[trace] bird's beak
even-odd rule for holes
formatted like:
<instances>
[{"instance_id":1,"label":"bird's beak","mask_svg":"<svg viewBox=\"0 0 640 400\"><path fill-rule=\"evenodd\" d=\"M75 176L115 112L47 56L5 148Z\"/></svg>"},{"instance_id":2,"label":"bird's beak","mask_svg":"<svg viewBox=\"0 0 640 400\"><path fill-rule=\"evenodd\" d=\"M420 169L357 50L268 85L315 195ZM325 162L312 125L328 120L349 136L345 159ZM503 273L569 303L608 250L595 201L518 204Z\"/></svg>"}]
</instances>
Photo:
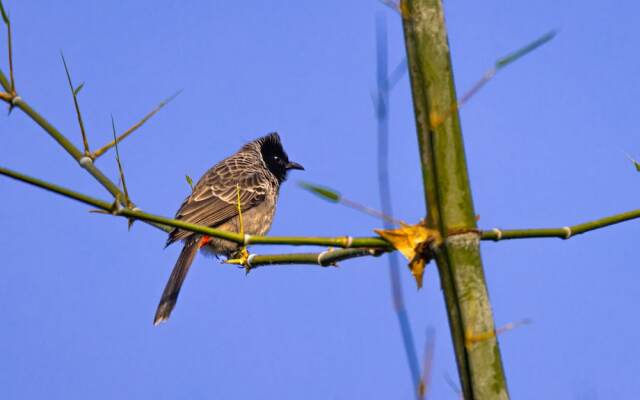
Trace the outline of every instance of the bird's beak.
<instances>
[{"instance_id":1,"label":"bird's beak","mask_svg":"<svg viewBox=\"0 0 640 400\"><path fill-rule=\"evenodd\" d=\"M304 170L304 168L301 164L294 162L290 162L286 165L286 169L289 170L291 169Z\"/></svg>"}]
</instances>

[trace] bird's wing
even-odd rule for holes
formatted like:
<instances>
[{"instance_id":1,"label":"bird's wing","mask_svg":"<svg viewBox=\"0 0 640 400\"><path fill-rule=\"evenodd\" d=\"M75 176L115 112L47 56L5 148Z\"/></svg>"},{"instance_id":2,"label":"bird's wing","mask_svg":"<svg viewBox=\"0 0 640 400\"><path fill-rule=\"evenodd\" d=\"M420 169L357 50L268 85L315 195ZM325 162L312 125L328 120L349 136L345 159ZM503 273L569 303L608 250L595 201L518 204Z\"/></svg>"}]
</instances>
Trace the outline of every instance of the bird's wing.
<instances>
[{"instance_id":1,"label":"bird's wing","mask_svg":"<svg viewBox=\"0 0 640 400\"><path fill-rule=\"evenodd\" d=\"M213 227L217 226L238 215L238 189L242 213L261 203L265 199L271 184L261 172L249 172L251 166L235 162L223 162L210 170L204 175L195 187L193 192L183 203L176 215L176 219L191 223ZM192 236L192 232L174 229L170 234L167 244Z\"/></svg>"}]
</instances>

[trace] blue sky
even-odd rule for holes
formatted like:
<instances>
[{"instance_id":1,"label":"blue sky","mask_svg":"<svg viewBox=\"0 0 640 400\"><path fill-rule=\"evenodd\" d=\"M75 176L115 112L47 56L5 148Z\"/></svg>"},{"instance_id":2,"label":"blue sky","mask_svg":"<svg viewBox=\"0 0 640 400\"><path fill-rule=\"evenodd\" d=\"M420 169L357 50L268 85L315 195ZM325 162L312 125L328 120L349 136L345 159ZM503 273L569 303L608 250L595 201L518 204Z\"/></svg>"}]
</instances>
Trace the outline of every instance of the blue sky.
<instances>
[{"instance_id":1,"label":"blue sky","mask_svg":"<svg viewBox=\"0 0 640 400\"><path fill-rule=\"evenodd\" d=\"M0 281L0 397L10 399L42 398L239 399L247 398L370 399L411 398L411 383L390 298L386 260L368 259L345 262L337 270L297 266L259 269L249 274L204 257L197 258L170 322L156 329L151 322L162 288L178 253L178 245L163 250L165 235L140 223L127 233L126 221L88 213L87 207L0 177L2 273ZM13 21L17 87L22 96L80 146L80 138L58 51L63 49L76 83L86 82L79 98L94 149L110 139L110 114L121 129L132 124L161 100L181 88L185 92L120 147L132 198L145 210L171 216L189 190L183 175L195 177L249 140L273 130L279 131L291 158L305 165L306 172L294 174L283 188L272 235L368 235L382 224L367 216L319 200L295 186L298 179L329 184L355 200L378 207L375 164L375 122L370 97L375 81L374 18L381 11L389 25L390 64L401 61L404 51L400 21L394 13L376 1L270 2L91 2L5 1ZM461 113L475 205L481 228L563 226L639 207L640 178L624 154L640 157L640 140L636 125L640 76L638 12L636 2L518 1L448 2L446 12L458 93L467 90L495 60L552 28L561 31L554 41L500 73ZM563 241L555 239L482 243L488 285L497 325L530 317L533 323L499 337L512 398L633 398L640 389L637 305L640 298L636 221ZM108 196L45 133L18 111L0 118L0 164L107 200ZM404 78L392 93L390 161L396 217L417 222L425 213L408 79ZM437 335L430 398L456 398L444 376L457 377L436 269L429 265L423 290L417 291L409 273L402 270L408 310L420 352L429 327ZM113 179L117 176L112 152L97 162ZM0 40L1 67L7 73L5 33ZM253 247L255 253L281 252L285 248Z\"/></svg>"}]
</instances>

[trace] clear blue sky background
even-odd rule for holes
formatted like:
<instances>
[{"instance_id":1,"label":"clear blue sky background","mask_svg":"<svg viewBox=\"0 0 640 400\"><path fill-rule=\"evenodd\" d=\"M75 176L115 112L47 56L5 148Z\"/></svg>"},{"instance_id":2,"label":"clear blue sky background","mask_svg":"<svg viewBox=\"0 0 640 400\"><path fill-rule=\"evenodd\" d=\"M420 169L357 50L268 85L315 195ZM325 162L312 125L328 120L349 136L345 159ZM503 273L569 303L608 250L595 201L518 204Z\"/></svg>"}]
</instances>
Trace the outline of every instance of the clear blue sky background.
<instances>
[{"instance_id":1,"label":"clear blue sky background","mask_svg":"<svg viewBox=\"0 0 640 400\"><path fill-rule=\"evenodd\" d=\"M241 271L205 258L197 258L170 323L155 329L151 322L162 288L180 249L175 245L163 251L164 234L139 223L129 233L123 220L88 213L87 207L0 177L1 264L0 295L0 399L114 399L243 399L247 398L368 399L411 398L410 380L391 300L385 259L346 261L338 270L307 267L263 268L247 276ZM250 139L278 129L291 157L307 167L283 187L273 235L368 235L381 224L374 219L321 201L296 187L298 178L329 184L355 200L378 207L375 166L375 124L370 95L375 83L374 16L383 11L389 25L391 65L405 54L398 16L377 1L267 2L161 2L7 1L13 21L17 86L22 96L79 145L80 138L58 51L63 48L76 83L87 82L79 97L93 148L110 140L110 113L124 130L161 100L181 87L185 92L120 148L132 197L145 210L171 216L189 190L183 175L195 177ZM504 71L461 111L476 210L483 228L562 226L639 207L640 178L623 153L640 156L637 122L640 81L638 6L636 2L568 1L448 2L446 12L458 92L468 89L496 59L554 27L561 30L556 40ZM501 335L500 342L512 398L632 399L640 390L640 374L638 222L631 222L565 241L554 239L482 244L486 273L497 325L531 317L533 324ZM0 118L0 164L107 199L107 195L38 127L18 111ZM391 162L396 217L415 222L425 214L408 80L404 78L393 92ZM402 270L407 306L420 352L428 326L436 331L436 344L431 399L456 398L444 376L457 377L436 269L429 266L424 289L417 293L409 273ZM112 152L97 162L113 179L117 176ZM6 35L0 30L0 59L6 73ZM284 248L253 247L254 252L278 252Z\"/></svg>"}]
</instances>

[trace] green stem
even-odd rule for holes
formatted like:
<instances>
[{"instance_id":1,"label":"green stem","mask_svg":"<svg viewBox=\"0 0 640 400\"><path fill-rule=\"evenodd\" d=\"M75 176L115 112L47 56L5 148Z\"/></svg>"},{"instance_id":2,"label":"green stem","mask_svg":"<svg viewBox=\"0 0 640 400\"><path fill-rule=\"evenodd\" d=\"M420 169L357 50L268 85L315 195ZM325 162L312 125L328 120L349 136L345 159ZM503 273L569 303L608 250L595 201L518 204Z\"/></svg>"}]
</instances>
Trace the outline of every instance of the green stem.
<instances>
[{"instance_id":1,"label":"green stem","mask_svg":"<svg viewBox=\"0 0 640 400\"><path fill-rule=\"evenodd\" d=\"M381 250L393 250L388 242L378 237L295 237L244 236L240 234L216 229L205 226L193 224L152 214L129 208L120 208L119 203L109 202L94 198L54 184L4 168L0 166L0 175L4 175L78 201L112 214L130 219L146 221L181 229L209 236L225 239L236 243L253 244L298 245L311 245L349 248L375 248Z\"/></svg>"},{"instance_id":2,"label":"green stem","mask_svg":"<svg viewBox=\"0 0 640 400\"><path fill-rule=\"evenodd\" d=\"M338 249L320 253L299 253L272 255L251 255L251 263L249 267L251 269L262 266L299 264L318 265L322 267L335 266L337 262L359 257L378 255L376 251L369 249Z\"/></svg>"},{"instance_id":3,"label":"green stem","mask_svg":"<svg viewBox=\"0 0 640 400\"><path fill-rule=\"evenodd\" d=\"M575 225L557 228L518 229L503 230L496 228L492 230L486 230L481 232L481 240L492 240L496 241L501 240L521 239L530 238L547 238L554 237L564 239L568 239L575 236L616 224L631 220L640 218L640 209L634 210L605 217Z\"/></svg>"},{"instance_id":4,"label":"green stem","mask_svg":"<svg viewBox=\"0 0 640 400\"><path fill-rule=\"evenodd\" d=\"M9 82L4 74L2 70L0 70L0 84L7 93L11 93L11 86Z\"/></svg>"},{"instance_id":5,"label":"green stem","mask_svg":"<svg viewBox=\"0 0 640 400\"><path fill-rule=\"evenodd\" d=\"M447 308L463 395L465 399L508 399L508 393L498 344L494 335L485 340L469 343L467 337L494 331L494 324L479 249L479 235L472 232L476 226L458 112L449 112L456 103L456 98L445 23L441 0L407 0L402 2L403 23L412 88L423 173L424 189L429 211L428 224L440 230L444 238L446 232L471 232L447 237L436 258Z\"/></svg>"}]
</instances>

